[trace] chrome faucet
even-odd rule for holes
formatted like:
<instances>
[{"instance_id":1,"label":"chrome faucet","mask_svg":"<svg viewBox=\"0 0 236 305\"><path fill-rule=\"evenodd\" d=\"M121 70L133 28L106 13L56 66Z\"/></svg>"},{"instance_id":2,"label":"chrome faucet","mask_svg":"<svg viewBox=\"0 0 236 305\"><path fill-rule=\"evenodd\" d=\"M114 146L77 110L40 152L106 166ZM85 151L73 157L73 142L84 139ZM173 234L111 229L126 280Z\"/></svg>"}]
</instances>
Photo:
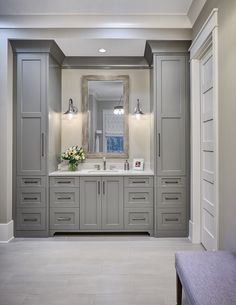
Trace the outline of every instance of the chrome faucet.
<instances>
[{"instance_id":1,"label":"chrome faucet","mask_svg":"<svg viewBox=\"0 0 236 305\"><path fill-rule=\"evenodd\" d=\"M106 170L106 159L107 158L103 157L103 170Z\"/></svg>"}]
</instances>

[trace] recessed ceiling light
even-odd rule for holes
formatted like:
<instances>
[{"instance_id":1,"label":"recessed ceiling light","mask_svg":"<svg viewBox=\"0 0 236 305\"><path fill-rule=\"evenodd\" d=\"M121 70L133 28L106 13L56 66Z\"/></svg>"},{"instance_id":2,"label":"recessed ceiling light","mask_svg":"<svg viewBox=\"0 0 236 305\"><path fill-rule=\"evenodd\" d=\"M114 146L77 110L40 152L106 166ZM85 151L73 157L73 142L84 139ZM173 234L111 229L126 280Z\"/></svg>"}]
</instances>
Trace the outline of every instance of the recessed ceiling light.
<instances>
[{"instance_id":1,"label":"recessed ceiling light","mask_svg":"<svg viewBox=\"0 0 236 305\"><path fill-rule=\"evenodd\" d=\"M106 53L107 52L106 49L102 48L101 47L98 51L101 53Z\"/></svg>"}]
</instances>

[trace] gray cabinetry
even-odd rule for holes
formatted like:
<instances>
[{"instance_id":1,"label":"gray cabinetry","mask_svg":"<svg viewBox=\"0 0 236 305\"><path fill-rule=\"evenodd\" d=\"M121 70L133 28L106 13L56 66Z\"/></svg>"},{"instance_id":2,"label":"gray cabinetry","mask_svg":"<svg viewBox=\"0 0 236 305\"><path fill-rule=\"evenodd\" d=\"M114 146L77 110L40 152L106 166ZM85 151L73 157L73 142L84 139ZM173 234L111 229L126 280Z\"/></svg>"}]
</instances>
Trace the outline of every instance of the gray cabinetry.
<instances>
[{"instance_id":1,"label":"gray cabinetry","mask_svg":"<svg viewBox=\"0 0 236 305\"><path fill-rule=\"evenodd\" d=\"M123 177L111 177L107 178L103 177L102 180L102 230L114 230L123 229L123 201L124 203L123 196Z\"/></svg>"},{"instance_id":2,"label":"gray cabinetry","mask_svg":"<svg viewBox=\"0 0 236 305\"><path fill-rule=\"evenodd\" d=\"M18 40L16 41L11 41L14 53L14 66L15 94L14 115L15 119L14 124L14 154L16 157L14 161L15 175L14 192L13 196L15 204L14 214L15 214L16 229L15 236L48 236L48 189L47 185L48 181L47 175L48 171L56 169L56 157L60 150L60 119L58 115L61 111L60 95L61 89L61 79L60 64L64 55L53 41L30 41Z\"/></svg>"},{"instance_id":3,"label":"gray cabinetry","mask_svg":"<svg viewBox=\"0 0 236 305\"><path fill-rule=\"evenodd\" d=\"M56 232L93 232L136 231L153 233L153 177L149 176L128 177L114 176L86 176L78 177L59 176L55 177L50 177L50 232L51 236Z\"/></svg>"},{"instance_id":4,"label":"gray cabinetry","mask_svg":"<svg viewBox=\"0 0 236 305\"><path fill-rule=\"evenodd\" d=\"M124 199L124 213L125 229L132 231L148 231L152 236L153 232L153 177L147 176L143 176L141 177L125 177Z\"/></svg>"},{"instance_id":5,"label":"gray cabinetry","mask_svg":"<svg viewBox=\"0 0 236 305\"><path fill-rule=\"evenodd\" d=\"M101 229L101 200L102 196L101 191L102 193L101 186L101 177L81 177L80 182L80 228L87 230L97 230Z\"/></svg>"},{"instance_id":6,"label":"gray cabinetry","mask_svg":"<svg viewBox=\"0 0 236 305\"><path fill-rule=\"evenodd\" d=\"M187 58L184 56L156 56L155 61L156 61L157 99L157 143L157 176L182 175L186 175L186 147L185 143L186 139L185 133L186 91L186 64Z\"/></svg>"},{"instance_id":7,"label":"gray cabinetry","mask_svg":"<svg viewBox=\"0 0 236 305\"><path fill-rule=\"evenodd\" d=\"M17 144L17 175L46 175L46 127L46 81L45 83L46 75L47 55L35 53L36 54L20 53L17 57L17 130L16 134Z\"/></svg>"},{"instance_id":8,"label":"gray cabinetry","mask_svg":"<svg viewBox=\"0 0 236 305\"><path fill-rule=\"evenodd\" d=\"M151 48L153 52L154 65L153 74L155 123L155 159L156 171L155 194L155 235L161 237L188 236L188 231L187 226L189 200L189 81L188 42L150 42Z\"/></svg>"},{"instance_id":9,"label":"gray cabinetry","mask_svg":"<svg viewBox=\"0 0 236 305\"><path fill-rule=\"evenodd\" d=\"M79 185L80 177L50 177L50 210L49 208L50 214L49 220L50 226L50 232L52 236L56 232L79 231L80 197L80 192Z\"/></svg>"},{"instance_id":10,"label":"gray cabinetry","mask_svg":"<svg viewBox=\"0 0 236 305\"><path fill-rule=\"evenodd\" d=\"M123 229L123 177L81 177L80 186L80 230L116 230Z\"/></svg>"}]
</instances>

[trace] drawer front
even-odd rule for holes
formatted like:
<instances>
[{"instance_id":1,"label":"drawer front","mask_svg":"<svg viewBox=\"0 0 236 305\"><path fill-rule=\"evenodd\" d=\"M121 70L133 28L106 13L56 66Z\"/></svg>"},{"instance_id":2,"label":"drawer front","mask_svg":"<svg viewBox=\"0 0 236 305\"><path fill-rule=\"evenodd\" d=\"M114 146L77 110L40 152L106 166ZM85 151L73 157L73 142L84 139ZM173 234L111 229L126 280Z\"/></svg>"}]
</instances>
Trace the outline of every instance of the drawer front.
<instances>
[{"instance_id":1,"label":"drawer front","mask_svg":"<svg viewBox=\"0 0 236 305\"><path fill-rule=\"evenodd\" d=\"M153 209L149 208L134 208L136 209L129 208L125 208L125 229L130 230L145 230L147 229L152 230L153 228Z\"/></svg>"},{"instance_id":2,"label":"drawer front","mask_svg":"<svg viewBox=\"0 0 236 305\"><path fill-rule=\"evenodd\" d=\"M17 190L17 207L20 208L28 207L33 208L46 207L46 195L45 188L40 188L34 187L36 188L22 188Z\"/></svg>"},{"instance_id":3,"label":"drawer front","mask_svg":"<svg viewBox=\"0 0 236 305\"><path fill-rule=\"evenodd\" d=\"M79 230L79 208L51 208L50 211L50 229L55 230L59 229L60 230Z\"/></svg>"},{"instance_id":4,"label":"drawer front","mask_svg":"<svg viewBox=\"0 0 236 305\"><path fill-rule=\"evenodd\" d=\"M172 187L164 187L162 188L158 188L157 191L157 197L158 207L163 208L170 207L168 208L174 207L172 208L178 207L182 207L183 209L186 205L186 190L185 188L177 187L176 188Z\"/></svg>"},{"instance_id":5,"label":"drawer front","mask_svg":"<svg viewBox=\"0 0 236 305\"><path fill-rule=\"evenodd\" d=\"M153 177L149 176L135 176L131 177L124 177L125 187L138 187L136 188L145 187L153 187Z\"/></svg>"},{"instance_id":6,"label":"drawer front","mask_svg":"<svg viewBox=\"0 0 236 305\"><path fill-rule=\"evenodd\" d=\"M177 208L175 209L158 209L157 212L157 228L160 230L185 230L186 228L186 214L185 209Z\"/></svg>"},{"instance_id":7,"label":"drawer front","mask_svg":"<svg viewBox=\"0 0 236 305\"><path fill-rule=\"evenodd\" d=\"M17 209L17 229L20 230L45 230L46 228L46 209L26 208L22 209Z\"/></svg>"},{"instance_id":8,"label":"drawer front","mask_svg":"<svg viewBox=\"0 0 236 305\"><path fill-rule=\"evenodd\" d=\"M17 179L17 188L26 187L34 187L32 188L39 187L45 187L46 185L46 177L42 177L38 176L39 177L34 177L18 176Z\"/></svg>"},{"instance_id":9,"label":"drawer front","mask_svg":"<svg viewBox=\"0 0 236 305\"><path fill-rule=\"evenodd\" d=\"M158 177L158 187L185 187L185 183L186 181L185 177Z\"/></svg>"},{"instance_id":10,"label":"drawer front","mask_svg":"<svg viewBox=\"0 0 236 305\"><path fill-rule=\"evenodd\" d=\"M153 207L153 188L126 188L124 189L125 207L135 208L142 207Z\"/></svg>"},{"instance_id":11,"label":"drawer front","mask_svg":"<svg viewBox=\"0 0 236 305\"><path fill-rule=\"evenodd\" d=\"M71 208L75 207L79 207L79 189L75 188L58 188L54 187L56 188L50 188L50 207L71 207Z\"/></svg>"},{"instance_id":12,"label":"drawer front","mask_svg":"<svg viewBox=\"0 0 236 305\"><path fill-rule=\"evenodd\" d=\"M79 177L50 177L50 187L79 187Z\"/></svg>"}]
</instances>

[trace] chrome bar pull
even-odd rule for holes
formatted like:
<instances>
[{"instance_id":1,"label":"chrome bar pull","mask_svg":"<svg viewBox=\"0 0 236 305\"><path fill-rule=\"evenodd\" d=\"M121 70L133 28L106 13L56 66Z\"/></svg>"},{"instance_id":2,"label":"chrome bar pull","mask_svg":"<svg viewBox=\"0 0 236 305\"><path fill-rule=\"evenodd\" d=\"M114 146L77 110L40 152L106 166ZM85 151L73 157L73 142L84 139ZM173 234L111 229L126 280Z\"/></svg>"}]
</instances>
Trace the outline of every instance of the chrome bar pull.
<instances>
[{"instance_id":1,"label":"chrome bar pull","mask_svg":"<svg viewBox=\"0 0 236 305\"><path fill-rule=\"evenodd\" d=\"M98 194L99 196L101 192L100 185L100 181L98 181Z\"/></svg>"}]
</instances>

